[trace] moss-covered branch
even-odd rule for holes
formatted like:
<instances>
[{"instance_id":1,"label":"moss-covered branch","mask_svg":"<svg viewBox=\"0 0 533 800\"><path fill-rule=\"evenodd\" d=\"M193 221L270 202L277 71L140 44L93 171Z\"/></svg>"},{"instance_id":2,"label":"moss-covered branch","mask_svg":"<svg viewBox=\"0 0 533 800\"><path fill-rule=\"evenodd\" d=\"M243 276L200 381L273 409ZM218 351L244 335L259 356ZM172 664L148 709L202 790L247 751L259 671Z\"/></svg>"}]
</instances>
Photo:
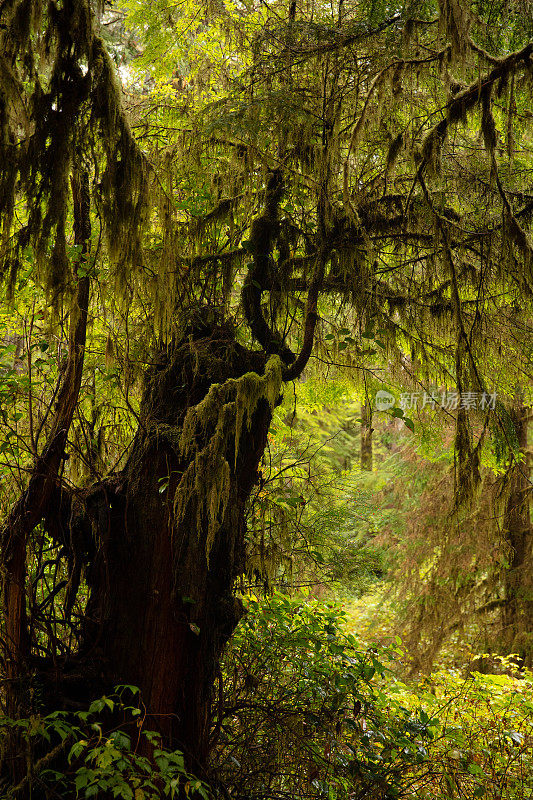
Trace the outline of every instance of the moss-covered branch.
<instances>
[{"instance_id":1,"label":"moss-covered branch","mask_svg":"<svg viewBox=\"0 0 533 800\"><path fill-rule=\"evenodd\" d=\"M277 331L269 325L264 316L261 303L263 292L272 286L272 250L279 232L278 206L283 192L283 179L280 171L276 170L271 173L267 186L263 213L253 221L250 239L250 248L253 258L248 271L242 291L242 302L245 316L254 337L268 354L278 354L286 364L292 363L294 355L285 344Z\"/></svg>"}]
</instances>

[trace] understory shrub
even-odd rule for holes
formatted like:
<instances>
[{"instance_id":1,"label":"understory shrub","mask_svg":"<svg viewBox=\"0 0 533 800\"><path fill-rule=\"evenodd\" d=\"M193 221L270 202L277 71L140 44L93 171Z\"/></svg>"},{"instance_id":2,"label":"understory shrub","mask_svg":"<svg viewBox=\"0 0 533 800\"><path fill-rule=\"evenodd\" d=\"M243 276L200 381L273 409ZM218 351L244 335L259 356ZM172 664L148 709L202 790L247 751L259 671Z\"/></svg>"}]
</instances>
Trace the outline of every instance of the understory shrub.
<instances>
[{"instance_id":1,"label":"understory shrub","mask_svg":"<svg viewBox=\"0 0 533 800\"><path fill-rule=\"evenodd\" d=\"M230 797L242 800L280 800L292 798L326 798L330 800L417 798L421 800L459 798L524 800L533 796L533 676L526 671L519 676L474 674L463 679L458 671L442 671L419 687L408 687L394 675L404 655L399 638L392 647L370 646L349 632L345 611L339 606L303 597L293 598L278 594L264 600L248 599L248 612L235 633L224 662L224 704L215 728L217 743L212 769Z\"/></svg>"},{"instance_id":2,"label":"understory shrub","mask_svg":"<svg viewBox=\"0 0 533 800\"><path fill-rule=\"evenodd\" d=\"M118 686L115 694L96 699L86 711L69 712L59 711L43 716L36 714L24 719L14 720L0 715L0 737L18 735L20 746L25 748L27 755L27 775L15 786L0 786L0 798L11 800L21 796L49 800L100 797L128 800L155 800L159 798L208 798L207 785L187 772L181 751L168 751L162 747L159 733L145 728L145 712L136 687ZM117 723L110 731L110 717ZM151 757L141 754L149 750Z\"/></svg>"},{"instance_id":3,"label":"understory shrub","mask_svg":"<svg viewBox=\"0 0 533 800\"><path fill-rule=\"evenodd\" d=\"M352 634L343 607L322 601L276 594L266 599L247 598L248 610L228 647L213 697L213 753L206 782L187 773L182 752L163 749L158 733L148 730L144 707L136 687L117 687L115 694L95 700L86 711L60 712L18 720L0 717L0 737L18 735L27 753L27 774L18 786L0 786L0 799L13 800L21 795L46 800L66 798L117 797L126 800L153 800L167 797L218 800L394 800L402 798L421 800L475 800L529 800L533 795L533 674L501 667L512 674L484 675L475 672L464 677L459 670L441 670L416 687L406 685L395 675L404 655L399 638L392 646L372 646Z\"/></svg>"}]
</instances>

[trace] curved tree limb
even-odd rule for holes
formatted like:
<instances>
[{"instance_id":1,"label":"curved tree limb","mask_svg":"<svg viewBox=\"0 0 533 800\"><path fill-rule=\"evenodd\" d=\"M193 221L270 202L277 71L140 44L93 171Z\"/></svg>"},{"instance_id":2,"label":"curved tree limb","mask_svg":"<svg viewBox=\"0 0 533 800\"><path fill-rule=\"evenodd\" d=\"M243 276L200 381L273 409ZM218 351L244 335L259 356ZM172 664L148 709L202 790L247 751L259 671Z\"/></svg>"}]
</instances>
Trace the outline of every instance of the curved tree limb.
<instances>
[{"instance_id":1,"label":"curved tree limb","mask_svg":"<svg viewBox=\"0 0 533 800\"><path fill-rule=\"evenodd\" d=\"M293 380L299 376L307 364L313 348L314 338L318 316L317 308L319 295L323 284L327 257L326 249L322 247L317 255L314 273L308 290L303 342L301 350L294 362L283 371L283 379L285 382Z\"/></svg>"},{"instance_id":2,"label":"curved tree limb","mask_svg":"<svg viewBox=\"0 0 533 800\"><path fill-rule=\"evenodd\" d=\"M272 250L279 230L278 209L283 190L283 178L279 170L273 170L267 185L264 212L253 221L249 246L253 256L242 290L242 302L245 315L253 335L267 354L278 354L287 365L294 361L294 354L284 343L279 333L269 325L263 314L261 302L263 292L272 287Z\"/></svg>"},{"instance_id":3,"label":"curved tree limb","mask_svg":"<svg viewBox=\"0 0 533 800\"><path fill-rule=\"evenodd\" d=\"M8 699L8 714L16 710L16 679L21 673L21 667L27 659L29 646L26 625L26 552L28 537L46 513L56 486L58 473L64 458L65 445L77 403L82 380L86 335L90 281L86 274L82 274L77 280L77 291L72 306L67 363L57 393L56 407L49 434L41 453L37 456L27 488L11 510L0 534L0 560L3 570L3 591L4 615L6 622L6 675L15 681L13 697ZM72 178L75 243L81 246L80 258L75 267L76 273L87 258L90 236L89 197L89 178L87 172L75 173Z\"/></svg>"},{"instance_id":4,"label":"curved tree limb","mask_svg":"<svg viewBox=\"0 0 533 800\"><path fill-rule=\"evenodd\" d=\"M419 166L419 171L423 170L425 166L432 162L431 154L435 146L440 147L444 142L447 136L449 126L464 118L466 112L479 105L485 93L490 91L495 82L514 71L520 63L531 68L531 60L533 53L533 42L529 42L526 46L497 61L496 66L487 74L480 79L473 82L462 91L456 94L445 106L446 116L432 127L427 134L423 143L421 152L422 160Z\"/></svg>"}]
</instances>

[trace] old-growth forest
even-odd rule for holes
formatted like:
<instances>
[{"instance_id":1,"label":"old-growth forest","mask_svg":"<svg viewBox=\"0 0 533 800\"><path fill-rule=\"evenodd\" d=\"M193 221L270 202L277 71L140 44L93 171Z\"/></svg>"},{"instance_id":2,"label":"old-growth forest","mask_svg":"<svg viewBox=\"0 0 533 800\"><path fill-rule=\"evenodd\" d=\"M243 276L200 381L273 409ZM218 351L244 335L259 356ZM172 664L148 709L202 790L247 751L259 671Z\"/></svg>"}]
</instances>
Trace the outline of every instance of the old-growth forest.
<instances>
[{"instance_id":1,"label":"old-growth forest","mask_svg":"<svg viewBox=\"0 0 533 800\"><path fill-rule=\"evenodd\" d=\"M533 547L531 441L533 410L533 7L529 0L175 0L0 0L0 798L23 800L201 798L205 800L334 800L527 799L533 796Z\"/></svg>"}]
</instances>

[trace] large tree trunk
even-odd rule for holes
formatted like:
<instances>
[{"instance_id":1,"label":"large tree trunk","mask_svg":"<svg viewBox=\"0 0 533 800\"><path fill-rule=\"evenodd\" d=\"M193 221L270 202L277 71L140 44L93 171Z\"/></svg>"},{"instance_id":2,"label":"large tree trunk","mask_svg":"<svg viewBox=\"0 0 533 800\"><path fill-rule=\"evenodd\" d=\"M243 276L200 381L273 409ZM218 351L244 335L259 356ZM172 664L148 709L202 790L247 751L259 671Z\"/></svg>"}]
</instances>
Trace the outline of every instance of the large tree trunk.
<instances>
[{"instance_id":1,"label":"large tree trunk","mask_svg":"<svg viewBox=\"0 0 533 800\"><path fill-rule=\"evenodd\" d=\"M510 476L511 486L505 509L503 525L506 538L510 548L510 564L504 575L504 604L502 608L503 638L503 649L506 654L518 653L528 667L533 664L533 532L530 515L531 482L529 478L528 435L529 410L521 405L511 412L517 436L520 452L526 457L513 467Z\"/></svg>"},{"instance_id":2,"label":"large tree trunk","mask_svg":"<svg viewBox=\"0 0 533 800\"><path fill-rule=\"evenodd\" d=\"M226 331L216 330L210 336L183 342L171 352L161 354L159 363L147 377L139 428L126 469L117 479L107 483L105 491L95 490L87 506L97 531L96 558L89 572L91 595L88 610L87 646L99 655L109 684L127 683L139 686L151 720L150 729L159 728L168 746L185 750L191 770L201 772L209 751L209 715L212 687L222 650L241 616L241 605L232 595L233 580L244 570L244 506L257 476L257 469L265 447L273 406L279 395L281 368L277 376L260 379L258 373L265 372L265 356L238 346Z\"/></svg>"},{"instance_id":3,"label":"large tree trunk","mask_svg":"<svg viewBox=\"0 0 533 800\"><path fill-rule=\"evenodd\" d=\"M86 702L119 683L139 686L148 717L144 726L161 732L165 746L184 751L190 771L201 775L209 754L212 693L220 656L242 613L241 603L232 596L235 578L244 571L245 505L256 479L274 407L280 398L282 363L278 357L247 350L235 342L233 331L218 325L191 328L181 342L161 352L146 377L138 430L124 471L88 489L74 492L58 481L34 510L33 526L40 520L73 566L65 604L66 619L79 586L80 562L85 560L89 594L79 650L63 660L42 658L33 648L23 601L7 606L6 627L18 631L11 648L16 686L24 686L27 675L35 676L50 709ZM11 751L6 758L20 766L10 779L17 783L23 776L24 760ZM11 708L14 716L30 714L30 706L23 702ZM31 593L18 573L16 587L23 599ZM14 584L12 561L4 561L12 570L5 587ZM24 547L17 547L25 564Z\"/></svg>"}]
</instances>

